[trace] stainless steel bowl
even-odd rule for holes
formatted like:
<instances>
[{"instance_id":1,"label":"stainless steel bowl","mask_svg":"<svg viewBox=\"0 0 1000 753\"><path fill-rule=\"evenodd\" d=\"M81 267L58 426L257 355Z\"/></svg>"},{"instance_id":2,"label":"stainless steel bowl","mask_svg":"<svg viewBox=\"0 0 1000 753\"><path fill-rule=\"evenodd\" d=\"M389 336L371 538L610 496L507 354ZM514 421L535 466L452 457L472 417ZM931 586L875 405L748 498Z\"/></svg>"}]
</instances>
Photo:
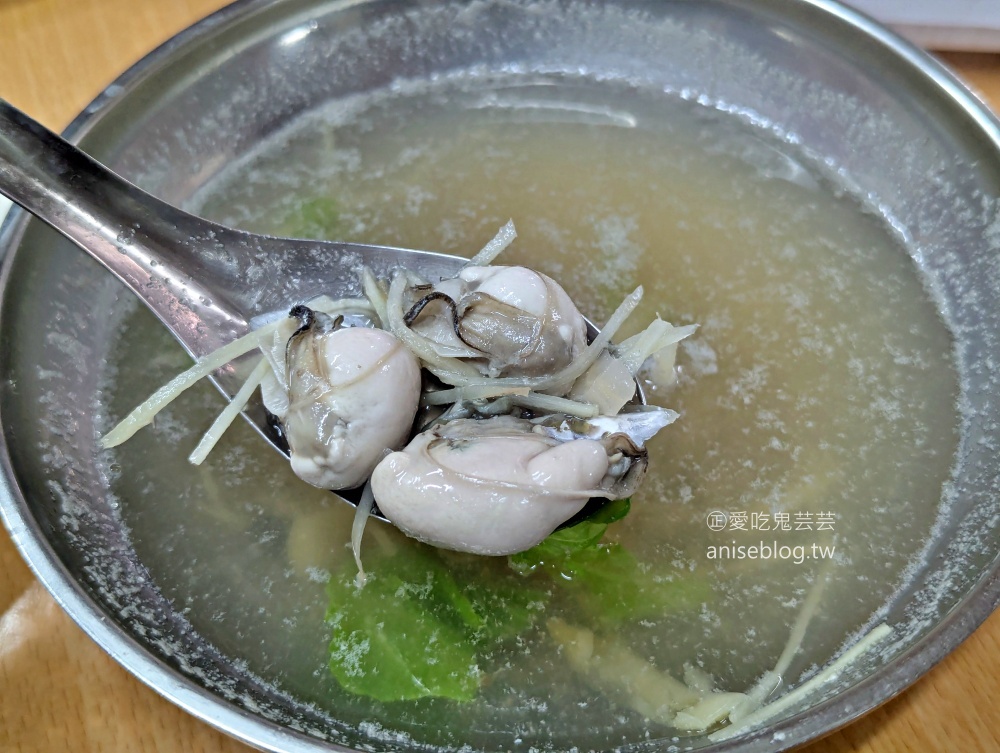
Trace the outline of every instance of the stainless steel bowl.
<instances>
[{"instance_id":1,"label":"stainless steel bowl","mask_svg":"<svg viewBox=\"0 0 1000 753\"><path fill-rule=\"evenodd\" d=\"M1000 473L994 450L1000 443L1000 395L993 367L1000 328L1000 207L1000 126L987 109L932 59L858 14L826 0L729 0L617 2L574 0L431 2L418 0L306 1L245 0L223 10L173 39L119 78L69 126L67 136L147 190L182 205L227 164L320 103L406 79L425 80L459 71L544 73L632 83L674 96L693 97L796 140L804 151L825 162L896 229L926 276L954 337L963 390L962 435L946 513L922 567L907 588L886 605L885 619L897 627L894 641L852 668L805 709L793 708L766 729L714 746L711 750L784 750L850 721L903 689L966 637L992 611L998 600ZM2 514L17 546L56 599L91 636L130 671L189 712L247 742L267 750L302 751L351 748L398 750L408 745L336 722L258 680L200 637L158 590L134 552L95 454L93 407L99 391L100 366L117 325L102 314L122 292L101 270L20 211L12 211L0 231L3 264L0 321L0 415L3 431ZM670 750L668 739L651 748Z\"/></svg>"}]
</instances>

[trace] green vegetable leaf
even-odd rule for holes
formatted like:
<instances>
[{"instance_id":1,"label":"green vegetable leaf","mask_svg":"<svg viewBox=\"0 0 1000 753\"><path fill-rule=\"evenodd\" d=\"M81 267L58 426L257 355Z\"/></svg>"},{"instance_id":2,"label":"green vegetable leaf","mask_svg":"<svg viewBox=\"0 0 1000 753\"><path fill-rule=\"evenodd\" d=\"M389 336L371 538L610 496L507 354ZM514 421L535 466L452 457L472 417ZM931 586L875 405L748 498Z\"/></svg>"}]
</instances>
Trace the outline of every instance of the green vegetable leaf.
<instances>
[{"instance_id":1,"label":"green vegetable leaf","mask_svg":"<svg viewBox=\"0 0 1000 753\"><path fill-rule=\"evenodd\" d=\"M275 230L276 234L283 237L334 240L338 239L339 233L340 215L335 202L331 197L319 196L302 202L284 219Z\"/></svg>"},{"instance_id":2,"label":"green vegetable leaf","mask_svg":"<svg viewBox=\"0 0 1000 753\"><path fill-rule=\"evenodd\" d=\"M581 605L597 619L603 622L617 624L627 620L661 616L665 614L696 609L711 596L710 584L703 579L693 577L689 574L660 576L642 565L632 554L618 543L609 543L574 552L558 564L558 574L567 589L572 591Z\"/></svg>"},{"instance_id":3,"label":"green vegetable leaf","mask_svg":"<svg viewBox=\"0 0 1000 753\"><path fill-rule=\"evenodd\" d=\"M504 639L514 637L530 627L543 609L548 598L547 594L533 587L516 576L509 576L498 581L493 577L489 582L477 583L472 581L468 584L466 592L474 607L482 619L482 623L476 632L474 637L478 645L484 645Z\"/></svg>"},{"instance_id":4,"label":"green vegetable leaf","mask_svg":"<svg viewBox=\"0 0 1000 753\"><path fill-rule=\"evenodd\" d=\"M476 695L484 669L480 666L492 645L528 630L551 596L563 592L598 621L612 626L624 621L694 608L709 597L708 584L687 574L658 577L618 543L600 543L609 525L629 513L629 501L625 500L604 505L584 519L553 533L536 547L507 559L511 569L498 568L494 558L442 555L437 549L414 543L393 555L372 553L368 559L369 583L358 589L350 567L329 582L330 605L327 616L331 626L330 670L346 690L385 701L409 700L433 696L468 702ZM525 574L547 575L544 589Z\"/></svg>"},{"instance_id":5,"label":"green vegetable leaf","mask_svg":"<svg viewBox=\"0 0 1000 753\"><path fill-rule=\"evenodd\" d=\"M624 498L626 499L612 500L601 505L592 515L587 518L588 522L608 524L615 522L624 518L629 514L631 507L631 498Z\"/></svg>"},{"instance_id":6,"label":"green vegetable leaf","mask_svg":"<svg viewBox=\"0 0 1000 753\"><path fill-rule=\"evenodd\" d=\"M514 576L479 578L448 568L433 548L416 545L405 552L369 562L370 575L365 587L357 588L351 571L332 579L329 587L330 605L326 616L331 625L330 670L344 689L385 701L409 700L429 696L444 697L459 701L471 700L477 693L481 674L476 653L485 643L519 633L531 625L542 599L538 591Z\"/></svg>"},{"instance_id":7,"label":"green vegetable leaf","mask_svg":"<svg viewBox=\"0 0 1000 753\"><path fill-rule=\"evenodd\" d=\"M421 593L433 587L433 576L424 571L424 581L400 577L397 571L386 569L374 574L363 588L355 587L352 575L331 582L331 606L328 616L332 629L330 652L330 669L342 686L352 692L385 701L407 700L430 696L439 696L464 701L473 699L478 691L479 675L473 646L462 630L439 618L423 604Z\"/></svg>"},{"instance_id":8,"label":"green vegetable leaf","mask_svg":"<svg viewBox=\"0 0 1000 753\"><path fill-rule=\"evenodd\" d=\"M574 552L591 549L599 544L610 524L625 517L630 509L630 499L610 501L601 506L590 516L574 524L558 529L533 548L509 557L509 564L517 572L523 575L528 574L547 564L557 565Z\"/></svg>"},{"instance_id":9,"label":"green vegetable leaf","mask_svg":"<svg viewBox=\"0 0 1000 753\"><path fill-rule=\"evenodd\" d=\"M600 543L610 524L626 516L630 509L630 501L626 499L600 506L594 514L572 525L558 530L530 550L508 557L510 567L522 576L538 572L545 573L596 619L606 623L617 624L629 619L638 619L695 608L710 597L710 583L688 576L678 577L673 573L660 577L636 560L634 556L618 543Z\"/></svg>"}]
</instances>

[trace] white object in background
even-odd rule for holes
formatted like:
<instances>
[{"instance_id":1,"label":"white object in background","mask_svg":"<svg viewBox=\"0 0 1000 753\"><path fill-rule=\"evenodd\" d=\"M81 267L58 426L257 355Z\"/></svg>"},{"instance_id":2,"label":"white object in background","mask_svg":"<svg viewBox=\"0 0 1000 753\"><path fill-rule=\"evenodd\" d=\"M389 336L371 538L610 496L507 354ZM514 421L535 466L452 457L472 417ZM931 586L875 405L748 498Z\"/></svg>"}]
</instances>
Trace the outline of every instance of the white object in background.
<instances>
[{"instance_id":1,"label":"white object in background","mask_svg":"<svg viewBox=\"0 0 1000 753\"><path fill-rule=\"evenodd\" d=\"M845 0L851 5L889 26L918 45L939 50L1000 51L1000 0Z\"/></svg>"},{"instance_id":2,"label":"white object in background","mask_svg":"<svg viewBox=\"0 0 1000 753\"><path fill-rule=\"evenodd\" d=\"M8 211L12 205L12 202L4 196L0 195L0 223L1 225Z\"/></svg>"}]
</instances>

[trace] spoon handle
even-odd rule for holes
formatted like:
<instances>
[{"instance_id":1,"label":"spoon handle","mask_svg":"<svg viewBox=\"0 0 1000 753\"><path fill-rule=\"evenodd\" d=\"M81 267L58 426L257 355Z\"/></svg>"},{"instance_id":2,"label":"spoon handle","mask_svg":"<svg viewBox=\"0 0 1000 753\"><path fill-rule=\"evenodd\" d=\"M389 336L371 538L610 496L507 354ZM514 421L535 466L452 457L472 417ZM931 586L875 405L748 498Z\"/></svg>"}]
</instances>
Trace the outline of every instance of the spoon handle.
<instances>
[{"instance_id":1,"label":"spoon handle","mask_svg":"<svg viewBox=\"0 0 1000 753\"><path fill-rule=\"evenodd\" d=\"M198 344L202 336L197 330L210 308L216 328L229 322L235 335L247 329L239 307L226 300L217 287L210 291L200 281L232 279L240 271L225 245L227 229L195 218L144 192L0 98L0 192L42 220L94 257L141 297L191 351L204 351ZM197 316L189 317L190 332L184 332L185 317L178 315L178 307L197 310Z\"/></svg>"}]
</instances>

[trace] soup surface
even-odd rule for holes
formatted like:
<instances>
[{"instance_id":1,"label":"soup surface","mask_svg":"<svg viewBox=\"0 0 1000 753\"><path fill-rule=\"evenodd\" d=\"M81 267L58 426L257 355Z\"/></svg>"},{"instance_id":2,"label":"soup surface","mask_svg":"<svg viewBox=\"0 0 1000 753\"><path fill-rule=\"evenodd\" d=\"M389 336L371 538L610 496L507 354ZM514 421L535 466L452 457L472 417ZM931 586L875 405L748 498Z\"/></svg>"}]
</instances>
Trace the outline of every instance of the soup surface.
<instances>
[{"instance_id":1,"label":"soup surface","mask_svg":"<svg viewBox=\"0 0 1000 753\"><path fill-rule=\"evenodd\" d=\"M121 472L114 486L138 553L158 585L202 635L257 676L375 737L490 750L607 748L681 733L650 721L600 683L581 683L544 626L553 616L615 639L643 660L680 677L686 662L711 673L720 689L743 691L778 658L805 597L821 573L829 582L787 679L793 685L812 674L877 617L918 557L935 520L957 440L956 383L949 337L914 265L885 224L787 144L736 117L660 93L553 78L531 82L445 82L332 105L303 119L206 184L191 208L225 224L280 235L351 240L471 255L510 217L520 236L500 262L530 265L560 281L587 316L599 324L638 283L646 295L625 336L659 315L675 324L699 323L697 334L680 346L674 375L649 372L648 399L682 414L648 446L652 468L627 517L609 527L604 541L628 556L602 569L604 579L566 584L546 573L516 574L505 559L429 554L458 584L481 586L514 627L473 646L480 685L472 701L436 698L385 702L351 692L329 669L331 634L372 605L347 601L341 586L354 573L349 547L352 508L294 478L285 461L239 421L203 467L189 466L185 458L223 404L209 384L191 391L156 418L155 424L115 451ZM184 353L145 311L136 311L116 348L110 413L117 418L189 363ZM428 553L383 524L371 524L364 545L365 564L375 578L419 572ZM448 662L454 647L431 640L413 662ZM332 646L342 672L358 646ZM406 592L418 604L423 595L415 585Z\"/></svg>"}]
</instances>

